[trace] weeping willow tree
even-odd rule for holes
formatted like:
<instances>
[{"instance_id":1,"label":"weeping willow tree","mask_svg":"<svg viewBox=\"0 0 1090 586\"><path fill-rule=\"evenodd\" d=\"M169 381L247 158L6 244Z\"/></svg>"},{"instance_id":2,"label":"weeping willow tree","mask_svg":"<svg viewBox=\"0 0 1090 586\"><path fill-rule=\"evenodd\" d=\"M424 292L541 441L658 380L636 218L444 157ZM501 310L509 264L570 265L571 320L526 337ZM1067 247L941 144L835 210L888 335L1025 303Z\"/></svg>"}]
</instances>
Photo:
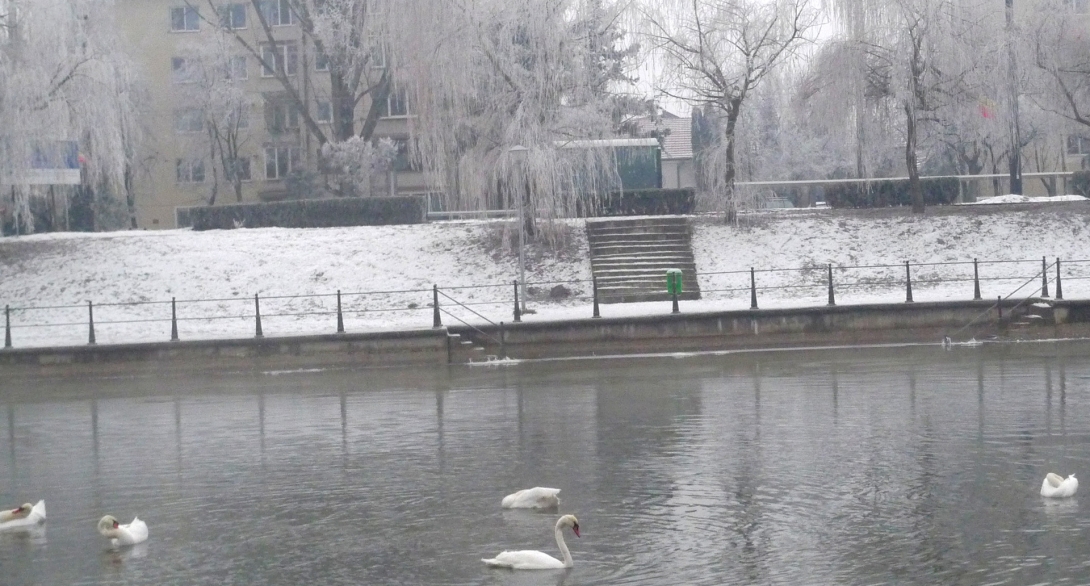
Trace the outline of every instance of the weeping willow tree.
<instances>
[{"instance_id":1,"label":"weeping willow tree","mask_svg":"<svg viewBox=\"0 0 1090 586\"><path fill-rule=\"evenodd\" d=\"M472 3L428 2L430 10L416 10L417 40L426 41L399 49L397 83L411 87L416 156L432 183L442 189L450 206L463 209L522 208L528 229L553 238L552 221L594 207L597 195L619 187L613 151L581 141L614 137L628 107L637 102L628 91L635 48L626 44L618 25L621 8L600 0L480 0Z\"/></svg>"},{"instance_id":2,"label":"weeping willow tree","mask_svg":"<svg viewBox=\"0 0 1090 586\"><path fill-rule=\"evenodd\" d=\"M132 216L135 203L132 182L142 130L137 118L140 90L131 63L121 51L112 20L112 11L109 0L7 0L0 3L0 129L0 180L14 201L14 216L22 232L34 230L29 199L44 188L30 185L31 159L47 155L60 143L78 142L84 186L101 192L125 193Z\"/></svg>"},{"instance_id":3,"label":"weeping willow tree","mask_svg":"<svg viewBox=\"0 0 1090 586\"><path fill-rule=\"evenodd\" d=\"M728 221L734 221L740 202L735 191L736 165L736 132L748 99L775 68L793 59L818 22L819 14L806 0L668 0L649 4L643 8L647 28L645 34L662 64L659 91L670 97L690 102L716 114L717 140L699 155L704 184L712 193L720 210L724 210Z\"/></svg>"}]
</instances>

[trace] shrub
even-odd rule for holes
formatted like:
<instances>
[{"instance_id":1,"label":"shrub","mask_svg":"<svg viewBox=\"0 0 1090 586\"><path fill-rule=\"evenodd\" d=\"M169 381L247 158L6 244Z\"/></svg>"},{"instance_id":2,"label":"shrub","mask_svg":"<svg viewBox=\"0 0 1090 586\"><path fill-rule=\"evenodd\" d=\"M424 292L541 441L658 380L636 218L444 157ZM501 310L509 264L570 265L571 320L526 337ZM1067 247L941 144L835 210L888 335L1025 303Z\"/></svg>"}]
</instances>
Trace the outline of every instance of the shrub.
<instances>
[{"instance_id":1,"label":"shrub","mask_svg":"<svg viewBox=\"0 0 1090 586\"><path fill-rule=\"evenodd\" d=\"M832 185L825 188L826 203L835 208L869 208L903 206L912 206L912 198L908 180L877 180L869 183L869 191L866 184L861 183L839 184ZM921 179L921 188L923 192L924 204L928 206L952 204L958 196L958 179L949 178L941 179Z\"/></svg>"},{"instance_id":2,"label":"shrub","mask_svg":"<svg viewBox=\"0 0 1090 586\"><path fill-rule=\"evenodd\" d=\"M601 198L597 211L598 216L657 215L676 215L693 213L695 208L695 190L691 188L679 189L652 189L628 190L621 192L613 192Z\"/></svg>"},{"instance_id":3,"label":"shrub","mask_svg":"<svg viewBox=\"0 0 1090 586\"><path fill-rule=\"evenodd\" d=\"M178 227L191 227L195 230L268 227L289 227L294 228L410 224L422 223L425 219L425 203L423 197L415 196L396 197L341 198L304 200L179 208L177 212Z\"/></svg>"},{"instance_id":4,"label":"shrub","mask_svg":"<svg viewBox=\"0 0 1090 586\"><path fill-rule=\"evenodd\" d=\"M1074 194L1090 197L1090 171L1073 171L1070 186Z\"/></svg>"}]
</instances>

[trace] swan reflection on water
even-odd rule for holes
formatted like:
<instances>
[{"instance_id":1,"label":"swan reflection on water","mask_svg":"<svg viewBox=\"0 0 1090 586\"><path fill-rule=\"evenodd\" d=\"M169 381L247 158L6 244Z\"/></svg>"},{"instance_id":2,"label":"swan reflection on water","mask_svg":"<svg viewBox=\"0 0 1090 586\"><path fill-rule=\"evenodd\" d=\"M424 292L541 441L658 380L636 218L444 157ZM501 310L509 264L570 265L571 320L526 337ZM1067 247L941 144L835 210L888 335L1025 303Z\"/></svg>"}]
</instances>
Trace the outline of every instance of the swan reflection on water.
<instances>
[{"instance_id":1,"label":"swan reflection on water","mask_svg":"<svg viewBox=\"0 0 1090 586\"><path fill-rule=\"evenodd\" d=\"M46 529L44 525L35 525L6 530L0 533L0 544L6 544L10 543L24 545L43 546L47 544L46 533Z\"/></svg>"}]
</instances>

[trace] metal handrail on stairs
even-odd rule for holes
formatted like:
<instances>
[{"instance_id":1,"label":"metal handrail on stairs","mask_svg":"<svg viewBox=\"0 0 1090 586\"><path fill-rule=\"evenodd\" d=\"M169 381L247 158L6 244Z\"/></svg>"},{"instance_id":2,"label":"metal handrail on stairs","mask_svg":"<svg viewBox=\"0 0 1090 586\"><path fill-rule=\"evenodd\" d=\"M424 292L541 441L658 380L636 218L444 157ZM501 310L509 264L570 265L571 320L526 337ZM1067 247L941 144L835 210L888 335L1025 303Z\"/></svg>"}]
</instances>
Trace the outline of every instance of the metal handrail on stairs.
<instances>
[{"instance_id":1,"label":"metal handrail on stairs","mask_svg":"<svg viewBox=\"0 0 1090 586\"><path fill-rule=\"evenodd\" d=\"M952 339L960 334L973 325L994 309L998 308L1002 312L1001 303L1009 299L1025 287L1036 281L1041 280L1042 285L1033 290L1029 295L1021 299L1013 306L1008 310L1012 313L1028 301L1035 295L1042 292L1047 296L1047 287L1048 272L1056 263L1042 265L1042 270L1031 277L1005 296L998 297L996 302L994 303L952 334L945 336L943 341L944 345L948 345Z\"/></svg>"},{"instance_id":2,"label":"metal handrail on stairs","mask_svg":"<svg viewBox=\"0 0 1090 586\"><path fill-rule=\"evenodd\" d=\"M487 322L493 326L498 328L501 333L499 339L483 331L479 328L467 322L458 316L450 312L441 306L438 307L438 310L459 321L459 322L498 344L500 348L500 354L507 358L505 351L505 342L503 338L503 327L502 323L498 325L480 313L474 310L467 305L461 302L440 290L436 289L436 292L455 304L472 313Z\"/></svg>"}]
</instances>

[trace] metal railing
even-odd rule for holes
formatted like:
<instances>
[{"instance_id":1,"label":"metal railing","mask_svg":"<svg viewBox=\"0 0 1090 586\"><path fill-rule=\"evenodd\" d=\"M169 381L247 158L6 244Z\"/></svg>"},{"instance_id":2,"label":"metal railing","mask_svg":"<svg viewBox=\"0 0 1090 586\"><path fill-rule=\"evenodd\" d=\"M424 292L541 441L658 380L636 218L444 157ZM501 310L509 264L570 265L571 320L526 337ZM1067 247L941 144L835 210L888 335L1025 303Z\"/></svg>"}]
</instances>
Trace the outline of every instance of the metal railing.
<instances>
[{"instance_id":1,"label":"metal railing","mask_svg":"<svg viewBox=\"0 0 1090 586\"><path fill-rule=\"evenodd\" d=\"M543 311L548 307L555 317L600 317L599 290L606 288L593 279L528 282L522 292L517 281L495 284L378 291L336 292L301 295L261 295L200 299L183 299L25 306L4 306L5 348L28 345L24 340L31 337L34 346L95 344L103 329L128 332L113 336L119 343L250 336L263 337L271 321L277 335L310 335L372 330L384 327L416 328L430 325L426 315L430 310L432 327L442 327L442 315L463 324L501 346L503 342L480 328L500 328L508 315L515 324L524 320L519 296ZM982 260L864 265L815 265L796 268L769 268L699 273L702 301L705 311L717 303L729 302L756 310L763 299L800 306L836 305L838 301L912 303L922 290L947 287L943 299L983 299L982 289L1006 293L1006 298L1016 295L1063 298L1063 282L1090 280L1090 260L1041 260ZM964 287L964 296L949 294L949 286ZM659 302L663 313L672 312L669 304ZM1039 280L1040 286L1031 291L1025 288ZM657 313L654 305L646 313Z\"/></svg>"}]
</instances>

